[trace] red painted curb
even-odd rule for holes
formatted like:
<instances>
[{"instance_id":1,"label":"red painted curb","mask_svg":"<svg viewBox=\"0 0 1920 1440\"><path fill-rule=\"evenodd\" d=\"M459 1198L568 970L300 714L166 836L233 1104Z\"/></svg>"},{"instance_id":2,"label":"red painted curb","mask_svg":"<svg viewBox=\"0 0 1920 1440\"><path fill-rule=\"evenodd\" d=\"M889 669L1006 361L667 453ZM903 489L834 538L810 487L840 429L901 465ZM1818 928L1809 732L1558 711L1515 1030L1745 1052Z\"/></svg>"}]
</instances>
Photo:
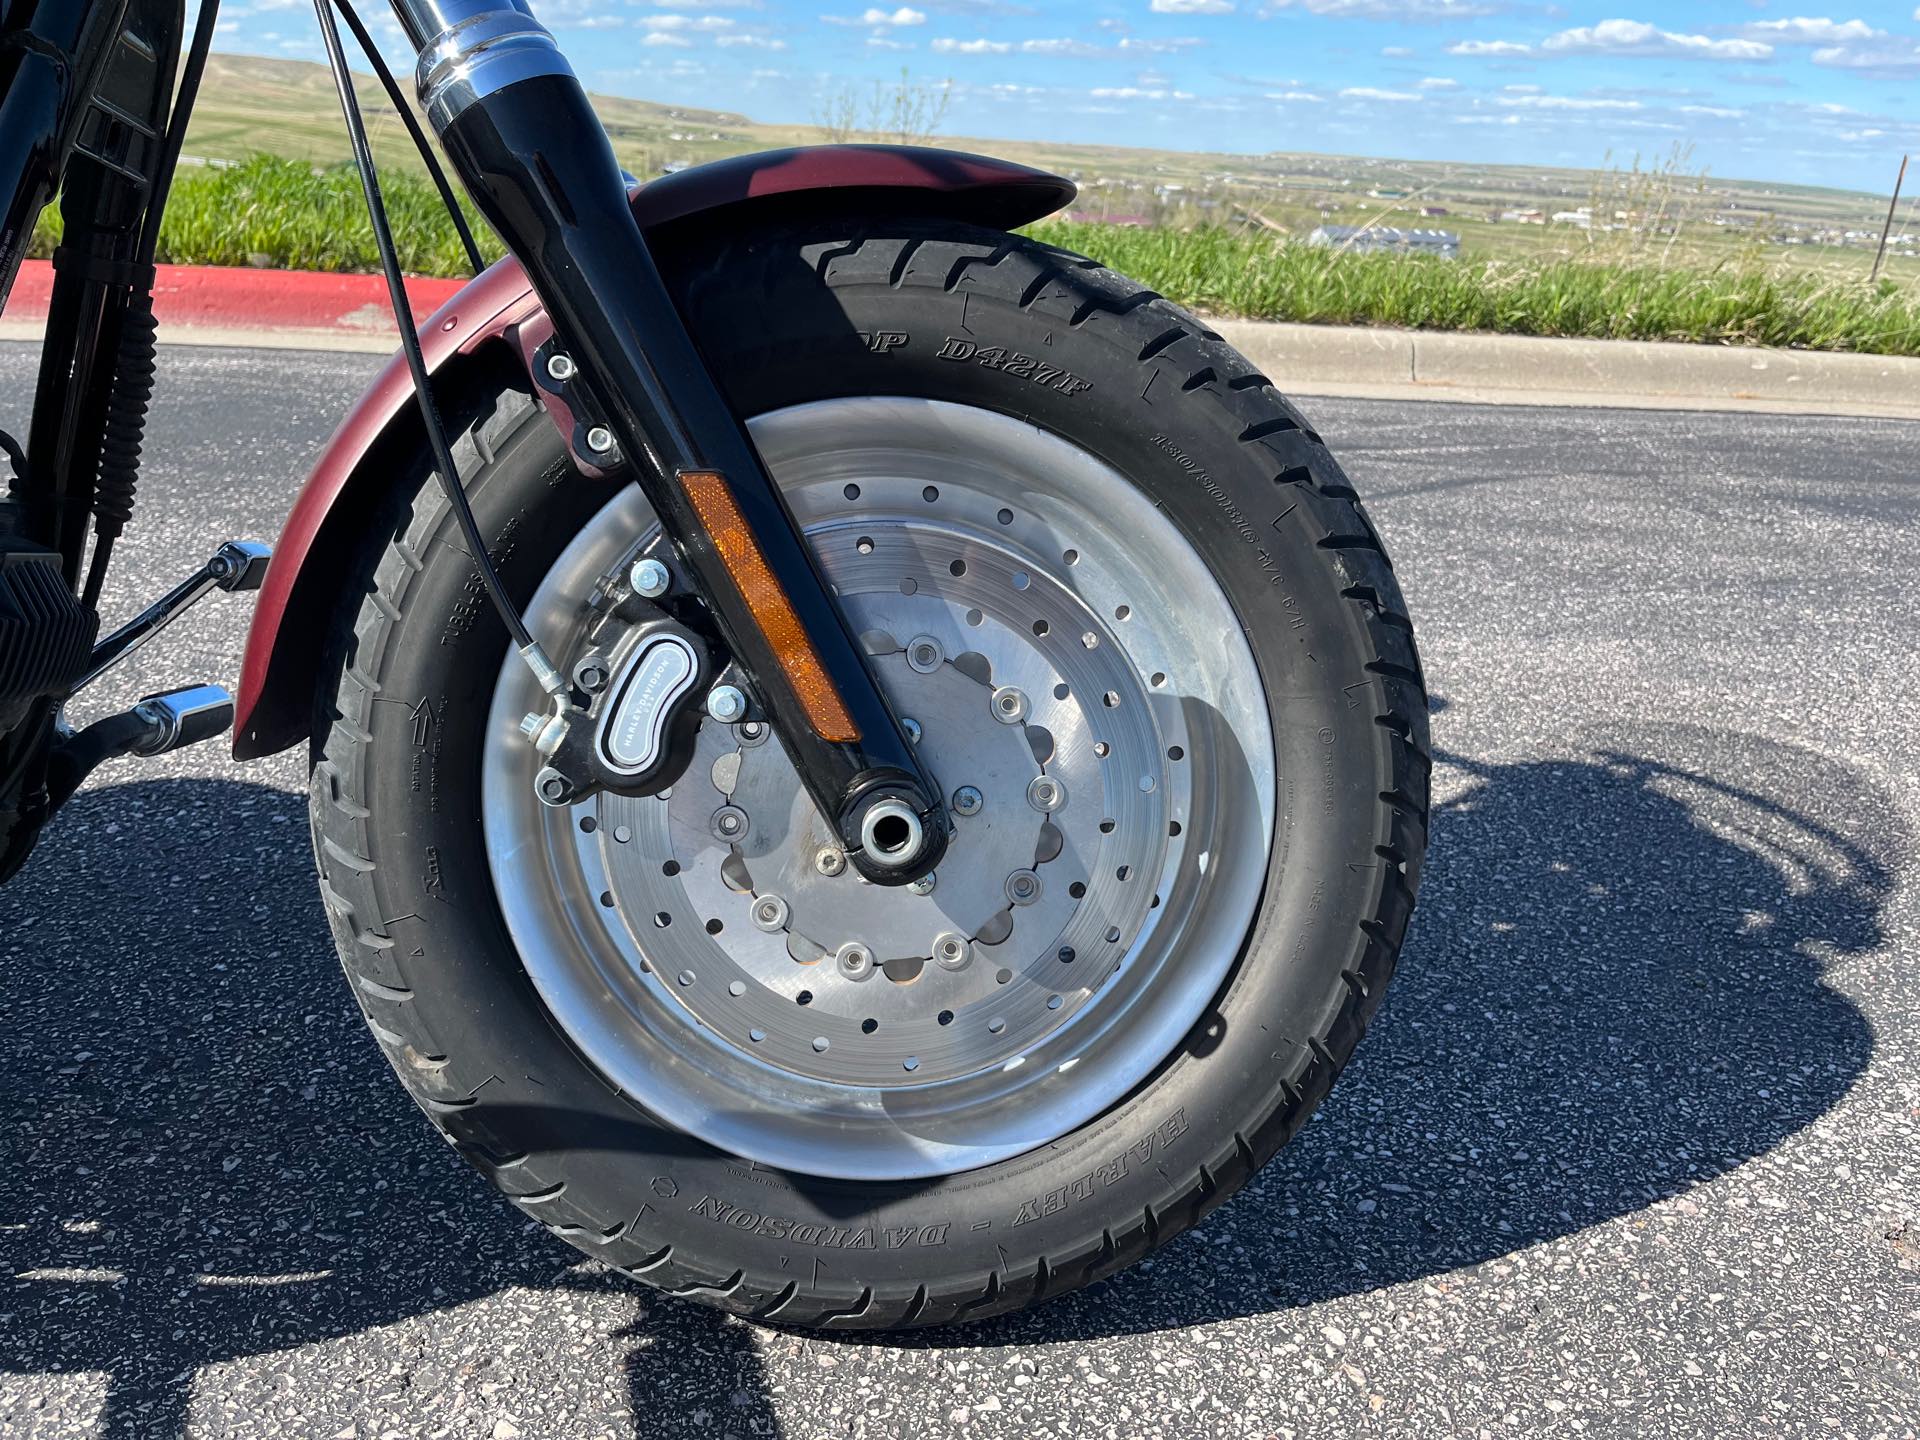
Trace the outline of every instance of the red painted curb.
<instances>
[{"instance_id":1,"label":"red painted curb","mask_svg":"<svg viewBox=\"0 0 1920 1440\"><path fill-rule=\"evenodd\" d=\"M288 329L331 331L358 337L396 335L385 282L381 276L201 266L159 265L154 294L156 318L161 326L273 331ZM7 319L43 319L48 312L53 276L50 261L24 261L6 309ZM410 278L405 285L418 320L424 320L466 283L456 279Z\"/></svg>"}]
</instances>

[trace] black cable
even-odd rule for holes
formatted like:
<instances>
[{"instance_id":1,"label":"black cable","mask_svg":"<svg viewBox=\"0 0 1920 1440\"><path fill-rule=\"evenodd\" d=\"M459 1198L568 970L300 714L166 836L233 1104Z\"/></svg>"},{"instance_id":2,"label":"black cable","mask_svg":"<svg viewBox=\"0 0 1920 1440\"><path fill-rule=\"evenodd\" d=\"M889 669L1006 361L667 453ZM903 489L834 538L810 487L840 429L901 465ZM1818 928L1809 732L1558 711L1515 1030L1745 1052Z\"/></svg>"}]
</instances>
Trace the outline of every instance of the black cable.
<instances>
[{"instance_id":1,"label":"black cable","mask_svg":"<svg viewBox=\"0 0 1920 1440\"><path fill-rule=\"evenodd\" d=\"M478 276L486 264L460 205L429 140L371 36L348 0L335 0L336 8L361 47L424 162L467 255L472 273Z\"/></svg>"},{"instance_id":2,"label":"black cable","mask_svg":"<svg viewBox=\"0 0 1920 1440\"><path fill-rule=\"evenodd\" d=\"M142 230L138 255L140 264L151 264L156 251L161 220L183 146L187 127L202 79L213 38L220 0L202 0L188 54L165 139L162 162L156 174Z\"/></svg>"},{"instance_id":3,"label":"black cable","mask_svg":"<svg viewBox=\"0 0 1920 1440\"><path fill-rule=\"evenodd\" d=\"M522 653L539 650L498 576L459 478L430 388L430 381L381 194L365 126L357 101L330 0L313 0L343 111L401 341L440 482L459 523L471 558L492 602ZM543 687L551 683L543 673Z\"/></svg>"}]
</instances>

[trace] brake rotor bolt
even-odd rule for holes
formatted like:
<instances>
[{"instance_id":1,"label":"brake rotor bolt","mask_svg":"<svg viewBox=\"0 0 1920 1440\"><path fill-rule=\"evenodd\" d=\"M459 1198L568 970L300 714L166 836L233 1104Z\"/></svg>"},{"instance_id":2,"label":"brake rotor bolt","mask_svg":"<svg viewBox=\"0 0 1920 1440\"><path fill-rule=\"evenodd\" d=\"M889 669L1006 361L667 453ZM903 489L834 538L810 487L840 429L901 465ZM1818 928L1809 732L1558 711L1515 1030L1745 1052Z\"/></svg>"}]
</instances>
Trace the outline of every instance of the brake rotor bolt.
<instances>
[{"instance_id":1,"label":"brake rotor bolt","mask_svg":"<svg viewBox=\"0 0 1920 1440\"><path fill-rule=\"evenodd\" d=\"M846 866L846 857L840 850L830 847L824 847L817 852L815 866L820 874L831 877L843 873Z\"/></svg>"},{"instance_id":2,"label":"brake rotor bolt","mask_svg":"<svg viewBox=\"0 0 1920 1440\"><path fill-rule=\"evenodd\" d=\"M957 970L965 968L972 958L971 943L963 936L953 932L946 932L936 937L932 947L932 957L938 965L947 970Z\"/></svg>"},{"instance_id":3,"label":"brake rotor bolt","mask_svg":"<svg viewBox=\"0 0 1920 1440\"><path fill-rule=\"evenodd\" d=\"M536 791L541 800L550 805L564 804L572 794L572 785L562 773L550 766L542 769L536 779Z\"/></svg>"},{"instance_id":4,"label":"brake rotor bolt","mask_svg":"<svg viewBox=\"0 0 1920 1440\"><path fill-rule=\"evenodd\" d=\"M1031 806L1042 813L1051 813L1061 808L1065 802L1064 786L1054 777L1043 775L1035 778L1030 784L1028 790L1028 799Z\"/></svg>"},{"instance_id":5,"label":"brake rotor bolt","mask_svg":"<svg viewBox=\"0 0 1920 1440\"><path fill-rule=\"evenodd\" d=\"M744 811L732 806L724 806L714 812L710 827L715 837L726 842L736 841L744 837L750 828L748 818Z\"/></svg>"},{"instance_id":6,"label":"brake rotor bolt","mask_svg":"<svg viewBox=\"0 0 1920 1440\"><path fill-rule=\"evenodd\" d=\"M744 693L733 685L721 685L713 688L709 693L706 704L709 715L720 723L732 724L743 718L748 706Z\"/></svg>"},{"instance_id":7,"label":"brake rotor bolt","mask_svg":"<svg viewBox=\"0 0 1920 1440\"><path fill-rule=\"evenodd\" d=\"M553 380L564 383L572 379L577 372L577 367L568 354L556 352L547 361L546 371Z\"/></svg>"},{"instance_id":8,"label":"brake rotor bolt","mask_svg":"<svg viewBox=\"0 0 1920 1440\"><path fill-rule=\"evenodd\" d=\"M918 673L929 674L939 669L945 658L944 648L938 640L931 636L923 635L912 640L905 648L909 667Z\"/></svg>"},{"instance_id":9,"label":"brake rotor bolt","mask_svg":"<svg viewBox=\"0 0 1920 1440\"><path fill-rule=\"evenodd\" d=\"M785 928L789 914L789 907L784 899L776 895L766 895L756 900L751 910L752 921L756 928L766 933L776 933Z\"/></svg>"},{"instance_id":10,"label":"brake rotor bolt","mask_svg":"<svg viewBox=\"0 0 1920 1440\"><path fill-rule=\"evenodd\" d=\"M1015 687L1007 686L993 691L991 706L994 717L1003 724L1016 724L1024 722L1029 712L1028 700L1024 692Z\"/></svg>"},{"instance_id":11,"label":"brake rotor bolt","mask_svg":"<svg viewBox=\"0 0 1920 1440\"><path fill-rule=\"evenodd\" d=\"M749 721L738 725L737 738L742 747L752 747L764 744L768 737L768 728L763 722Z\"/></svg>"},{"instance_id":12,"label":"brake rotor bolt","mask_svg":"<svg viewBox=\"0 0 1920 1440\"><path fill-rule=\"evenodd\" d=\"M849 943L841 947L837 954L837 966L844 977L854 980L863 980L869 978L874 970L872 953L868 948L857 943Z\"/></svg>"},{"instance_id":13,"label":"brake rotor bolt","mask_svg":"<svg viewBox=\"0 0 1920 1440\"><path fill-rule=\"evenodd\" d=\"M1041 885L1039 877L1029 869L1015 872L1009 876L1005 887L1008 898L1016 905L1030 905L1040 897Z\"/></svg>"},{"instance_id":14,"label":"brake rotor bolt","mask_svg":"<svg viewBox=\"0 0 1920 1440\"><path fill-rule=\"evenodd\" d=\"M909 892L917 896L926 896L934 892L937 884L937 873L930 873L910 883L907 888Z\"/></svg>"},{"instance_id":15,"label":"brake rotor bolt","mask_svg":"<svg viewBox=\"0 0 1920 1440\"><path fill-rule=\"evenodd\" d=\"M614 448L614 438L610 430L603 426L596 426L589 429L586 438L586 443L590 451L598 455L604 455Z\"/></svg>"},{"instance_id":16,"label":"brake rotor bolt","mask_svg":"<svg viewBox=\"0 0 1920 1440\"><path fill-rule=\"evenodd\" d=\"M983 794L978 788L971 786L962 786L953 793L952 807L956 813L962 816L971 816L979 813L983 806L984 800Z\"/></svg>"},{"instance_id":17,"label":"brake rotor bolt","mask_svg":"<svg viewBox=\"0 0 1920 1440\"><path fill-rule=\"evenodd\" d=\"M920 723L915 719L908 717L902 717L901 724L903 730L910 742L916 745L920 743L923 732Z\"/></svg>"},{"instance_id":18,"label":"brake rotor bolt","mask_svg":"<svg viewBox=\"0 0 1920 1440\"><path fill-rule=\"evenodd\" d=\"M664 595L670 587L671 575L666 566L658 559L647 557L635 562L629 572L630 583L635 592L643 598L653 599Z\"/></svg>"}]
</instances>

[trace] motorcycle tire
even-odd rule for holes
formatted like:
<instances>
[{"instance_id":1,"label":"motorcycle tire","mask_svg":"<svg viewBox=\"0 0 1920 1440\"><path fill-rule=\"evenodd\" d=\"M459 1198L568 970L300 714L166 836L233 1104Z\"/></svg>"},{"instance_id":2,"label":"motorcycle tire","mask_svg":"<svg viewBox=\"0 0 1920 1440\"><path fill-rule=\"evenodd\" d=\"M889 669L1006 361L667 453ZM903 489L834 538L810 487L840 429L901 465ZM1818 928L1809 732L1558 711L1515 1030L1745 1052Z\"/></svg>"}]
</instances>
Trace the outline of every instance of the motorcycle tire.
<instances>
[{"instance_id":1,"label":"motorcycle tire","mask_svg":"<svg viewBox=\"0 0 1920 1440\"><path fill-rule=\"evenodd\" d=\"M966 789L932 895L875 887L830 866L777 742L703 718L695 759L669 795L544 808L531 794L537 758L516 727L540 699L489 608L424 452L393 457L394 490L345 589L316 702L310 813L323 897L354 996L395 1072L445 1138L522 1210L592 1257L670 1292L777 1324L864 1329L936 1325L1012 1312L1107 1277L1176 1237L1244 1185L1321 1103L1379 1005L1407 931L1425 850L1430 763L1426 695L1405 606L1377 532L1319 436L1269 382L1195 316L1089 260L1031 240L945 221L875 218L774 223L725 241L665 237L659 253L686 317L864 637L895 707L915 717L943 785ZM649 521L637 488L581 477L526 384L504 369L444 402L464 483L502 575L560 664L595 586L615 585ZM747 910L778 880L788 925L769 932ZM735 801L752 838L724 839L709 820ZM845 945L871 935L870 966L847 968ZM989 709L1018 690L1021 722Z\"/></svg>"}]
</instances>

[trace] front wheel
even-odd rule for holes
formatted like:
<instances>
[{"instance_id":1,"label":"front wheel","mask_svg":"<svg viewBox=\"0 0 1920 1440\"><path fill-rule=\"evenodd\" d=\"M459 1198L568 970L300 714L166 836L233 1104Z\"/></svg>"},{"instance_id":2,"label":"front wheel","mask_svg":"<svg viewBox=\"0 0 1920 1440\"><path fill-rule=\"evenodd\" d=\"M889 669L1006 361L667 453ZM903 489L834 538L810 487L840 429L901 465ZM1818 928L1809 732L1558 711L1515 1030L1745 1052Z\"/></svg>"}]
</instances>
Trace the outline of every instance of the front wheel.
<instances>
[{"instance_id":1,"label":"front wheel","mask_svg":"<svg viewBox=\"0 0 1920 1440\"><path fill-rule=\"evenodd\" d=\"M313 816L323 889L356 994L398 1074L451 1141L519 1205L591 1255L666 1288L777 1322L875 1328L952 1321L1013 1310L1113 1273L1191 1224L1271 1156L1320 1100L1379 1002L1409 918L1426 838L1426 706L1405 609L1375 532L1317 436L1248 364L1187 314L1085 260L1029 241L945 224L880 221L758 231L715 253L663 255L685 310L951 804L955 838L930 888L874 888L846 866L765 727L703 722L689 769L661 798L601 797L558 811L538 803L519 720L540 698L487 608L423 459L341 618L315 752ZM579 479L528 393L508 387L477 404L456 456L502 572L557 660L578 649L595 591L615 584L655 523L637 491Z\"/></svg>"}]
</instances>

